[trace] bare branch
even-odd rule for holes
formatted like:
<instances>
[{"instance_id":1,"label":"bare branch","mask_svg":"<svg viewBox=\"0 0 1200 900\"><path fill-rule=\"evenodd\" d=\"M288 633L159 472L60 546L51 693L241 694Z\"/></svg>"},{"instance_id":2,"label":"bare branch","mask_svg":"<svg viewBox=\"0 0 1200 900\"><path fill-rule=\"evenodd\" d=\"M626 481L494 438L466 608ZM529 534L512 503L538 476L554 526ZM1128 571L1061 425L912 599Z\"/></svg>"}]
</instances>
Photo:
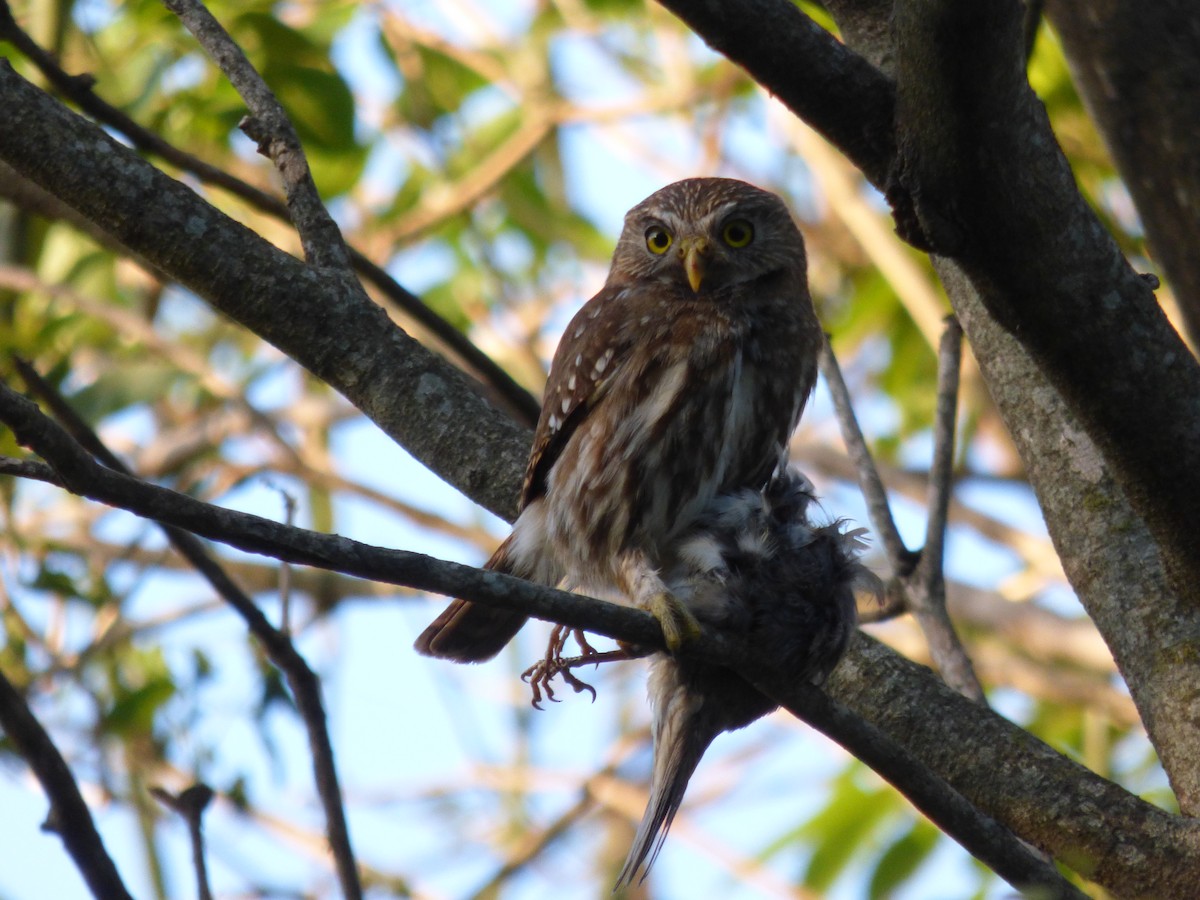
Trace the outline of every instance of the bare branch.
<instances>
[{"instance_id":1,"label":"bare branch","mask_svg":"<svg viewBox=\"0 0 1200 900\"><path fill-rule=\"evenodd\" d=\"M922 553L922 564L939 573L943 571L945 538L950 501L953 491L953 466L963 330L952 315L945 319L945 327L938 349L938 377L934 426L934 446L927 506L928 514L925 541ZM940 592L944 600L944 587Z\"/></svg>"},{"instance_id":2,"label":"bare branch","mask_svg":"<svg viewBox=\"0 0 1200 900\"><path fill-rule=\"evenodd\" d=\"M294 259L215 210L188 188L158 171L128 149L21 78L0 59L0 95L5 101L9 126L0 130L0 155L26 177L69 202L153 268L197 293L219 310L267 340L341 393L436 473L496 514L512 516L529 445L529 433L483 400L463 374L402 333L358 289ZM72 147L72 155L50 152L66 142Z\"/></svg>"},{"instance_id":3,"label":"bare branch","mask_svg":"<svg viewBox=\"0 0 1200 900\"><path fill-rule=\"evenodd\" d=\"M6 0L0 0L0 37L9 40L29 59L57 90L98 121L104 123L130 141L134 147L158 157L194 175L203 183L216 186L240 198L259 210L284 221L292 221L288 207L276 197L174 146L98 96L94 90L95 81L89 76L72 76L62 69L55 59L27 35L12 17ZM517 420L531 429L536 424L539 413L538 401L459 330L398 283L381 267L354 248L348 247L353 267L403 314L425 329L502 403ZM88 221L83 227L102 241L107 237ZM46 211L51 218L66 214L77 216L73 209Z\"/></svg>"},{"instance_id":4,"label":"bare branch","mask_svg":"<svg viewBox=\"0 0 1200 900\"><path fill-rule=\"evenodd\" d=\"M175 795L160 787L151 787L150 792L154 797L181 816L187 825L192 848L193 866L197 880L197 892L199 900L212 900L212 896L204 848L202 821L204 812L214 796L213 790L205 784L198 783L189 787L179 794Z\"/></svg>"},{"instance_id":5,"label":"bare branch","mask_svg":"<svg viewBox=\"0 0 1200 900\"><path fill-rule=\"evenodd\" d=\"M325 815L330 845L345 897L355 900L363 895L350 840L332 746L328 732L319 679L296 650L287 634L274 628L250 598L230 577L192 533L162 522L163 530L171 544L243 618L252 634L259 640L271 661L284 673L307 731L313 762L314 778ZM17 358L16 364L26 382L47 401L68 430L55 438L62 448L69 451L71 439L78 443L77 456L85 449L113 471L134 480L128 469L102 442L61 396L26 362Z\"/></svg>"},{"instance_id":6,"label":"bare branch","mask_svg":"<svg viewBox=\"0 0 1200 900\"><path fill-rule=\"evenodd\" d=\"M59 835L94 896L103 900L132 900L97 831L93 819L68 766L52 740L33 715L25 700L4 674L0 671L0 727L17 748L39 781L51 804L51 812L46 827Z\"/></svg>"},{"instance_id":7,"label":"bare branch","mask_svg":"<svg viewBox=\"0 0 1200 900\"><path fill-rule=\"evenodd\" d=\"M887 495L854 412L848 389L827 337L825 338L819 360L820 369L830 391L847 452L853 463L860 487L866 501L872 526L883 546L894 573L901 576L911 572L916 562L916 555L905 546L893 519Z\"/></svg>"},{"instance_id":8,"label":"bare branch","mask_svg":"<svg viewBox=\"0 0 1200 900\"><path fill-rule=\"evenodd\" d=\"M1082 852L1087 861L1107 858L1117 831L1108 816L1122 822L1118 839L1142 850L1155 871L1100 865L1103 883L1119 891L1123 885L1199 878L1193 844L1200 844L1200 825L1169 816L1058 754L1017 727L943 688L968 706L965 710L942 697L927 670L908 671L895 653L868 662L860 657L862 648L878 654L875 643L863 638L832 677L861 706L861 682L852 675L870 668L871 718L885 723L920 706L923 732L904 729L892 737L917 758L934 760L934 771L961 793L1023 836L1075 863ZM247 551L495 605L650 648L663 648L661 628L649 613L535 585L516 578L396 550L386 550L339 537L292 528L251 515L209 506L175 492L147 484L97 465L29 401L0 384L0 416L23 443L33 447L55 467L19 468L89 497L180 526ZM761 689L792 706L806 708L793 678L755 668L765 663L718 634L707 632L682 651L741 672L753 672ZM888 775L928 813L957 828L960 804L949 796L936 800L938 782L922 770L910 786L905 773L922 769L913 757L904 756ZM851 731L836 737L854 753L868 759L889 751L862 745L876 739ZM998 845L988 852L1002 855L988 863L1010 871L1030 863L1027 850L1020 859L1004 858L1009 851ZM996 796L990 786L1001 763L1018 782ZM947 759L947 745L929 745L929 737L944 730L956 735L955 752ZM962 838L974 846L979 835L992 833L984 815L976 811L972 827L979 834ZM982 772L972 770L971 763L985 748L993 766ZM1059 798L1076 812L1045 803L1047 795ZM931 723L925 704L942 707ZM987 745L975 746L974 729L979 728ZM832 735L838 727L836 717L822 726ZM1157 864L1166 853L1173 861L1165 870ZM0 459L0 474L9 471L8 460ZM1048 779L1054 781L1054 792L1045 794ZM841 689L831 696L845 703ZM1013 807L1018 794L1027 802ZM882 681L877 673L892 670ZM1040 802L1028 802L1032 791ZM842 668L852 674L839 679Z\"/></svg>"},{"instance_id":9,"label":"bare branch","mask_svg":"<svg viewBox=\"0 0 1200 900\"><path fill-rule=\"evenodd\" d=\"M948 316L938 353L938 380L934 427L934 448L929 488L925 543L916 570L904 580L908 589L909 605L929 643L931 655L939 672L951 687L978 702L985 702L985 696L969 657L956 632L947 611L944 569L944 547L948 513L953 487L953 460L962 335L962 330L956 319Z\"/></svg>"},{"instance_id":10,"label":"bare branch","mask_svg":"<svg viewBox=\"0 0 1200 900\"><path fill-rule=\"evenodd\" d=\"M292 220L298 231L308 262L316 267L350 273L349 255L339 229L320 199L302 145L286 112L240 48L199 0L164 0L164 4L180 19L226 76L250 109L251 117L242 121L241 126L244 132L257 142L259 151L272 160L281 175Z\"/></svg>"}]
</instances>

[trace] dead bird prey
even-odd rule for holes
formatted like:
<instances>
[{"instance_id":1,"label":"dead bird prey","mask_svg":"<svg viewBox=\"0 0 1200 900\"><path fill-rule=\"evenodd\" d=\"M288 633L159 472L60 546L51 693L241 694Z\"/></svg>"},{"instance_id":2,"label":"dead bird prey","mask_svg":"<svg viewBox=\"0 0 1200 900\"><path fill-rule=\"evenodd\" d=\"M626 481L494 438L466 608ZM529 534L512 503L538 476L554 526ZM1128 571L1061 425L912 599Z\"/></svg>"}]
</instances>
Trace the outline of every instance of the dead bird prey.
<instances>
[{"instance_id":1,"label":"dead bird prey","mask_svg":"<svg viewBox=\"0 0 1200 900\"><path fill-rule=\"evenodd\" d=\"M856 625L855 589L881 594L880 580L858 562L864 529L842 532L840 522L815 526L809 519L809 506L815 502L811 483L801 474L788 470L778 473L764 491L744 490L717 497L681 542L663 578L672 593L703 624L727 634L742 636L760 657L795 678L820 684L838 663ZM616 887L642 880L661 848L690 779L707 747L719 733L738 729L773 711L777 705L730 669L658 653L652 661L648 690L654 712L653 727L654 758L648 805Z\"/></svg>"}]
</instances>

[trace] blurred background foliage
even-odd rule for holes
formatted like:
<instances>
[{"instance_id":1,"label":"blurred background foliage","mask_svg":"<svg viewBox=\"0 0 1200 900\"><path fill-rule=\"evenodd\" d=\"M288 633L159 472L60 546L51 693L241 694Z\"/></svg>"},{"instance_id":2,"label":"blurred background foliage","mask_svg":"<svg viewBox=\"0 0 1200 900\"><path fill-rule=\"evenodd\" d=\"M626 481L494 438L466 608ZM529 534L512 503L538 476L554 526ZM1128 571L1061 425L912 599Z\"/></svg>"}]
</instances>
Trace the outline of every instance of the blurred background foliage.
<instances>
[{"instance_id":1,"label":"blurred background foliage","mask_svg":"<svg viewBox=\"0 0 1200 900\"><path fill-rule=\"evenodd\" d=\"M480 0L341 2L243 0L211 7L284 102L304 142L318 185L352 244L472 340L536 397L562 324L602 280L623 210L666 182L697 173L738 176L781 192L797 212L808 242L813 290L908 535L920 534L940 320L948 310L925 258L895 239L885 205L842 158L662 9L634 0ZM0 665L30 696L73 766L127 875L143 897L191 894L184 829L146 791L206 780L221 796L207 820L216 882L226 896L325 896L332 890L299 729L283 685L229 614L166 548L153 526L35 483L0 482ZM597 674L601 702L572 697L545 713L532 712L516 676L539 652L536 628L496 663L465 670L413 657L408 643L437 603L335 576L224 552L232 569L277 621L284 614L326 687L355 838L376 895L605 896L643 803L647 734L642 671L633 664ZM479 563L504 531L381 438L348 404L275 352L94 235L44 198L24 194L8 172L0 174L0 364L12 376L11 354L28 359L142 476L226 504L316 528ZM698 776L657 870L636 893L652 896L1000 897L1006 890L862 766L792 721L777 717L717 743ZM951 604L995 706L1062 751L1142 795L1168 803L1164 780L1110 657L1067 588L1012 447L968 358L950 550ZM238 97L157 0L15 2L15 20L72 75L91 73L96 94L166 141L227 174L277 195L276 174L236 127L244 112ZM1086 195L1140 270L1150 270L1133 208L1070 81L1055 35L1041 28L1029 72ZM793 447L793 459L816 480L830 514L866 520L822 387ZM270 212L152 154L150 158L265 238L296 253L295 233ZM18 848L43 837L6 818L0 895L32 897ZM868 627L905 653L926 659L920 634L906 618ZM6 793L39 797L7 744ZM0 50L24 76L46 83L34 65L5 42ZM410 334L446 349L411 317L382 301ZM0 453L17 454L11 433L0 431ZM61 897L83 892L67 874ZM832 28L818 5L800 6Z\"/></svg>"}]
</instances>

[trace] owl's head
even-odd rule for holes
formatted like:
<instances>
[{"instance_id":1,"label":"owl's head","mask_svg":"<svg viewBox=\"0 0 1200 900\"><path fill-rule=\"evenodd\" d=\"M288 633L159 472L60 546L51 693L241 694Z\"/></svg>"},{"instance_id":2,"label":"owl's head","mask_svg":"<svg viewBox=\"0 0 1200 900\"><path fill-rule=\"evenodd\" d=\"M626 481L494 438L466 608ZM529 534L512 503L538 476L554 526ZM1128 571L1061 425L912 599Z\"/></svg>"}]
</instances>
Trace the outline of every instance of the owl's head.
<instances>
[{"instance_id":1,"label":"owl's head","mask_svg":"<svg viewBox=\"0 0 1200 900\"><path fill-rule=\"evenodd\" d=\"M708 293L755 280L782 269L805 271L804 242L786 206L778 196L738 180L722 178L691 178L663 187L629 211L614 256L608 283L651 282L686 288L695 293Z\"/></svg>"}]
</instances>

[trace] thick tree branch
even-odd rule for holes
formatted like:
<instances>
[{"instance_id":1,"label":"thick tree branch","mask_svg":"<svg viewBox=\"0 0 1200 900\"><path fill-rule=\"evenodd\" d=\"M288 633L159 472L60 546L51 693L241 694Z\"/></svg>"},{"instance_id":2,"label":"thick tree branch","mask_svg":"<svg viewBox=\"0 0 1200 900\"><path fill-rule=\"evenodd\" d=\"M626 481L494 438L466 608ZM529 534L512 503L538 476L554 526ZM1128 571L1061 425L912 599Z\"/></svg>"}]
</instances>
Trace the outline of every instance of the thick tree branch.
<instances>
[{"instance_id":1,"label":"thick tree branch","mask_svg":"<svg viewBox=\"0 0 1200 900\"><path fill-rule=\"evenodd\" d=\"M1001 328L988 314L965 274L944 260L936 265L968 334L972 335L988 389L1008 426L1041 505L1047 526L1070 582L1113 655L1183 810L1193 816L1200 812L1200 748L1194 738L1200 726L1200 699L1194 687L1200 682L1200 621L1189 598L1176 592L1168 580L1158 546L1076 417L1013 337Z\"/></svg>"},{"instance_id":2,"label":"thick tree branch","mask_svg":"<svg viewBox=\"0 0 1200 900\"><path fill-rule=\"evenodd\" d=\"M1085 859L1091 875L1119 892L1136 878L1168 880L1200 877L1200 855L1187 856L1200 844L1200 826L1166 815L1056 753L1021 730L943 687L925 670L864 638L843 664L848 674L837 680L845 689L831 695L837 703L859 704L900 746L882 749L863 729L843 731L836 713L826 722L816 707L811 722L865 758L887 766L886 775L934 819L953 829L967 811L947 793L941 779L1021 836L1066 859ZM259 517L217 508L102 467L29 401L0 384L0 416L22 443L36 449L54 468L20 464L12 469L66 486L69 490L255 553L500 606L647 647L663 647L658 621L643 611L569 594L496 573L282 525ZM708 633L687 647L688 654L753 674L763 689L801 712L808 708L804 693L786 673L761 671L762 662L718 634ZM988 863L1004 869L1033 865L1015 857L1013 845L983 847L992 828L976 813L967 834L953 834L976 852L1002 854ZM1093 873L1093 859L1107 859L1115 841L1144 854L1155 873L1097 866ZM926 723L927 734L914 734L904 716L918 716L928 702L939 708L937 724ZM993 765L977 772L971 763L985 747L975 747L974 728L984 734ZM998 791L992 782L1002 760L1009 778L1030 782ZM948 758L946 746L929 745L928 733L953 733L958 743ZM933 782L913 758L935 759ZM1053 784L1055 804L1030 797ZM1169 875L1157 872L1164 857L1173 864ZM854 663L865 648L879 658ZM9 461L0 459L0 474L9 472ZM872 697L859 696L865 679ZM939 691L966 705L957 707Z\"/></svg>"},{"instance_id":3,"label":"thick tree branch","mask_svg":"<svg viewBox=\"0 0 1200 900\"><path fill-rule=\"evenodd\" d=\"M1193 0L1158 0L1153 4L1126 0L1050 0L1045 9L1061 39L1074 80L1138 209L1153 256L1173 288L1193 345L1200 346L1200 171L1200 144L1195 123L1200 122L1200 29Z\"/></svg>"},{"instance_id":4,"label":"thick tree branch","mask_svg":"<svg viewBox=\"0 0 1200 900\"><path fill-rule=\"evenodd\" d=\"M897 113L903 181L918 200L917 214L936 246L963 266L991 315L1020 340L1085 425L1164 551L1174 586L1200 610L1200 559L1192 537L1200 531L1200 470L1195 457L1200 441L1200 418L1194 399L1200 395L1200 368L1159 308L1146 281L1134 273L1078 191L1070 167L1056 144L1044 110L1026 82L1021 40L1022 10L1015 0L970 5L922 0L897 5L898 90Z\"/></svg>"},{"instance_id":5,"label":"thick tree branch","mask_svg":"<svg viewBox=\"0 0 1200 900\"><path fill-rule=\"evenodd\" d=\"M252 207L284 221L292 221L287 205L276 197L176 147L96 95L94 79L85 75L70 75L17 25L5 0L0 0L0 40L8 40L37 67L55 89L90 116L121 134L135 147L196 176L202 183L218 187L244 200ZM350 259L356 271L399 311L425 329L522 424L530 428L536 425L540 409L537 400L459 330L396 281L380 266L349 246ZM53 218L79 215L69 208L48 211L39 207L39 213ZM93 223L85 220L74 224L93 233L97 230ZM6 184L5 177L0 177L6 193L14 194L20 185Z\"/></svg>"},{"instance_id":6,"label":"thick tree branch","mask_svg":"<svg viewBox=\"0 0 1200 900\"><path fill-rule=\"evenodd\" d=\"M165 277L182 284L328 382L432 470L484 506L502 516L512 516L529 443L528 432L482 400L464 375L399 331L378 307L342 282L311 269L212 208L189 189L150 166L137 155L18 76L0 60L0 97L6 109L6 127L0 129L0 158L89 218Z\"/></svg>"}]
</instances>

